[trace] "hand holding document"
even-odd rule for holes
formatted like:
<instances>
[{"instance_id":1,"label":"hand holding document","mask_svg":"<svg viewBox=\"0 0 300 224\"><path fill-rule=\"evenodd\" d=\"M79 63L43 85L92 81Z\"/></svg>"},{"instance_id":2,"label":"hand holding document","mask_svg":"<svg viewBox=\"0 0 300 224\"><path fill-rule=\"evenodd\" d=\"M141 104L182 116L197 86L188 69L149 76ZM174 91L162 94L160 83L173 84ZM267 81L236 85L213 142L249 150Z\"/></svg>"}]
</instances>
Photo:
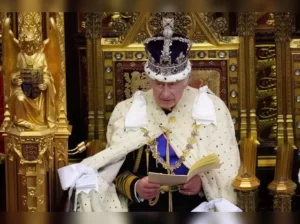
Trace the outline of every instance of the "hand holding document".
<instances>
[{"instance_id":1,"label":"hand holding document","mask_svg":"<svg viewBox=\"0 0 300 224\"><path fill-rule=\"evenodd\" d=\"M201 173L202 172L206 172L211 170L220 168L222 164L221 164L219 159L217 155L215 153L211 153L194 164L190 169L187 175L176 175L157 173L149 172L148 179L149 177L149 182L156 183L158 183L162 185L172 186L186 183L194 176Z\"/></svg>"}]
</instances>

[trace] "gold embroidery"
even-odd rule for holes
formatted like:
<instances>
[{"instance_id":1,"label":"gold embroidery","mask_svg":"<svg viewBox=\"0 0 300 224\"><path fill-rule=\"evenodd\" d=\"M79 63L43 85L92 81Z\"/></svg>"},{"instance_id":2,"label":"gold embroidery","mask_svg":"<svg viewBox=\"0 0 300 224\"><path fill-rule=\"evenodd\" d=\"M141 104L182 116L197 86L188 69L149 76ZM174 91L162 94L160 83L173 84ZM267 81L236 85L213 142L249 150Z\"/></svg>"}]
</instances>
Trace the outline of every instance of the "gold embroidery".
<instances>
[{"instance_id":1,"label":"gold embroidery","mask_svg":"<svg viewBox=\"0 0 300 224\"><path fill-rule=\"evenodd\" d=\"M128 197L131 201L133 200L132 197L130 189L131 183L138 177L131 175L133 176L129 176L126 181L125 186L125 192Z\"/></svg>"},{"instance_id":2,"label":"gold embroidery","mask_svg":"<svg viewBox=\"0 0 300 224\"><path fill-rule=\"evenodd\" d=\"M167 137L166 152L166 161L167 167L171 167L170 160L169 144L170 135L170 131L168 129L165 133ZM169 190L168 194L169 198L169 212L173 212L173 207L172 192ZM167 169L168 174L171 174L171 170L169 169Z\"/></svg>"},{"instance_id":3,"label":"gold embroidery","mask_svg":"<svg viewBox=\"0 0 300 224\"><path fill-rule=\"evenodd\" d=\"M175 123L176 121L176 117L174 116L170 116L168 121L170 122L168 123Z\"/></svg>"},{"instance_id":4,"label":"gold embroidery","mask_svg":"<svg viewBox=\"0 0 300 224\"><path fill-rule=\"evenodd\" d=\"M147 176L149 172L149 155L150 149L149 151L149 146L147 146L146 153L146 158L147 172Z\"/></svg>"},{"instance_id":5,"label":"gold embroidery","mask_svg":"<svg viewBox=\"0 0 300 224\"><path fill-rule=\"evenodd\" d=\"M143 148L145 146L140 147L142 148L139 148L138 152L137 157L135 160L135 165L133 171L135 173L136 173L140 165L141 159L143 152Z\"/></svg>"},{"instance_id":6,"label":"gold embroidery","mask_svg":"<svg viewBox=\"0 0 300 224\"><path fill-rule=\"evenodd\" d=\"M126 171L121 174L115 179L115 183L117 190L125 196L132 201L133 201L132 196L130 191L130 187L132 183L136 178L137 180L137 176L136 176L131 173L127 171Z\"/></svg>"}]
</instances>

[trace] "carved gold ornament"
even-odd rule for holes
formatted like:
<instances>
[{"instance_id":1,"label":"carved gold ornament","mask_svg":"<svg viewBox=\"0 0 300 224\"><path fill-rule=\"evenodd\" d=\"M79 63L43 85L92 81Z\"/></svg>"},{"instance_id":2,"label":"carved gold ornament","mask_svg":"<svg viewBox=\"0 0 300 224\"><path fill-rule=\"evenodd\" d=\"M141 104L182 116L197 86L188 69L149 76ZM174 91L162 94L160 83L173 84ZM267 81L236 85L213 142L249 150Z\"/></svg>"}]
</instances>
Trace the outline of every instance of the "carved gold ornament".
<instances>
[{"instance_id":1,"label":"carved gold ornament","mask_svg":"<svg viewBox=\"0 0 300 224\"><path fill-rule=\"evenodd\" d=\"M24 27L20 29L20 41L15 38L13 33L10 28L10 18L7 18L4 23L3 36L4 43L3 48L3 73L5 81L5 95L8 99L8 104L12 122L21 130L42 130L56 127L59 108L60 85L61 75L61 56L59 40L57 28L54 19L50 17L50 30L48 34L48 39L42 42L38 31L34 28L39 19L38 14L32 14L20 14L19 20L23 23ZM32 27L26 19L30 19L34 18L38 20L33 22ZM24 31L27 26L29 31Z\"/></svg>"},{"instance_id":2,"label":"carved gold ornament","mask_svg":"<svg viewBox=\"0 0 300 224\"><path fill-rule=\"evenodd\" d=\"M234 37L224 36L224 34L228 29L228 24L227 20L223 17L221 17L215 18L215 13L209 12L205 12L207 13L200 13L200 14L215 36L220 42L224 42L227 43L234 39L232 38Z\"/></svg>"},{"instance_id":3,"label":"carved gold ornament","mask_svg":"<svg viewBox=\"0 0 300 224\"><path fill-rule=\"evenodd\" d=\"M108 26L112 28L114 33L118 36L118 42L122 42L126 36L126 35L132 26L136 21L139 14L140 13L134 12L113 12L110 18L110 22L109 22Z\"/></svg>"},{"instance_id":4,"label":"carved gold ornament","mask_svg":"<svg viewBox=\"0 0 300 224\"><path fill-rule=\"evenodd\" d=\"M130 98L132 95L134 93L139 90L146 90L150 89L150 81L148 77L145 72L141 72L135 71L130 73L125 71L124 76L126 82L125 87L125 94L126 98Z\"/></svg>"},{"instance_id":5,"label":"carved gold ornament","mask_svg":"<svg viewBox=\"0 0 300 224\"><path fill-rule=\"evenodd\" d=\"M162 13L154 12L156 13L151 13L150 17L147 23L147 29L151 36L161 34L163 29L161 21L165 18L173 18L175 22L176 21L181 21L174 24L174 33L183 35L188 36L189 36L194 25L192 22L192 17L190 13L178 12L179 13L167 12L160 12Z\"/></svg>"}]
</instances>

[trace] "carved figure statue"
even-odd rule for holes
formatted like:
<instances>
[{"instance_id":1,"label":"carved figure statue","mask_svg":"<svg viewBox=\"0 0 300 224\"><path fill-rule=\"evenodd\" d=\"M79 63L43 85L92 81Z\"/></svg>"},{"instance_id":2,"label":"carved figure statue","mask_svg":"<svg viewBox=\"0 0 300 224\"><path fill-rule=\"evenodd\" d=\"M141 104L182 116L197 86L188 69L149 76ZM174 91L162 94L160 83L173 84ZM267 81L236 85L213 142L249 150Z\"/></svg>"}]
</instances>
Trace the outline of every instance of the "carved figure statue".
<instances>
[{"instance_id":1,"label":"carved figure statue","mask_svg":"<svg viewBox=\"0 0 300 224\"><path fill-rule=\"evenodd\" d=\"M8 96L8 103L12 121L15 126L22 130L35 130L52 129L56 127L58 111L60 78L61 68L59 42L57 29L53 18L50 18L50 29L48 38L43 42L38 40L34 33L29 31L22 34L18 41L14 36L10 28L10 20L8 17L4 23L3 38L3 72L5 77Z\"/></svg>"}]
</instances>

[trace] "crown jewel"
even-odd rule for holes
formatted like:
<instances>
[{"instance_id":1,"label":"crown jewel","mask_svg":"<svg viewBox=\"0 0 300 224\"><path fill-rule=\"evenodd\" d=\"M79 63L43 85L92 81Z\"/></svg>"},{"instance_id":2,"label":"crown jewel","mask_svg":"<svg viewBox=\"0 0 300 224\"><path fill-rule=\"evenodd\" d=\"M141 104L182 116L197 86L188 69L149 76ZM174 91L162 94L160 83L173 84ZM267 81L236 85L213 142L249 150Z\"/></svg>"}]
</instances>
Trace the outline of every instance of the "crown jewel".
<instances>
[{"instance_id":1,"label":"crown jewel","mask_svg":"<svg viewBox=\"0 0 300 224\"><path fill-rule=\"evenodd\" d=\"M148 57L148 61L145 66L145 72L153 78L160 80L166 80L173 75L177 75L181 74L185 72L183 75L187 76L190 70L190 63L188 59L188 53L193 43L186 37L174 34L174 18L164 18L162 22L163 29L162 36L157 36L149 38L144 42ZM182 79L184 78L176 76L176 80Z\"/></svg>"}]
</instances>

